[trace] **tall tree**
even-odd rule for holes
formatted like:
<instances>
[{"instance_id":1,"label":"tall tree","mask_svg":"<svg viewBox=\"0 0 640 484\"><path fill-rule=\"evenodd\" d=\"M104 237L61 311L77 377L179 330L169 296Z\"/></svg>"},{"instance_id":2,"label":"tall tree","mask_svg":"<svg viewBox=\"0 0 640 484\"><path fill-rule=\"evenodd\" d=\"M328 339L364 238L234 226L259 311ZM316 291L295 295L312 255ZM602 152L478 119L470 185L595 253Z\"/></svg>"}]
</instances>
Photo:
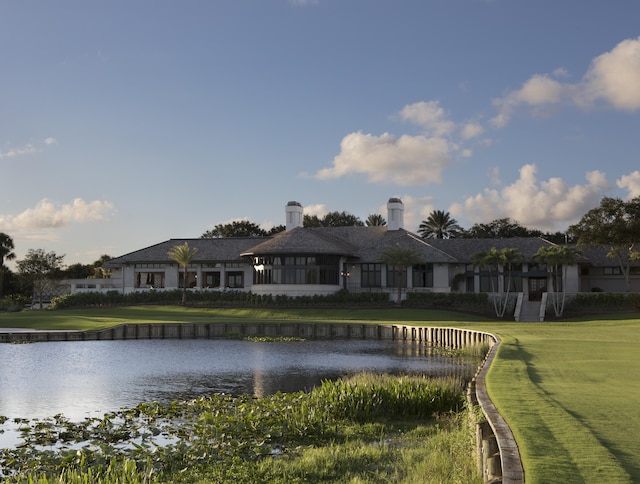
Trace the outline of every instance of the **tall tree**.
<instances>
[{"instance_id":1,"label":"tall tree","mask_svg":"<svg viewBox=\"0 0 640 484\"><path fill-rule=\"evenodd\" d=\"M638 257L638 251L640 247L640 196L627 201L617 198L603 197L600 206L587 212L578 223L569 227L568 233L576 239L578 246L599 246L608 248L607 257L616 260L625 278L627 292L631 291L630 275L631 261Z\"/></svg>"},{"instance_id":2,"label":"tall tree","mask_svg":"<svg viewBox=\"0 0 640 484\"><path fill-rule=\"evenodd\" d=\"M328 227L351 226L363 226L364 224L358 217L344 211L340 212L335 211L327 213L324 217L321 218L316 215L313 216L305 214L303 218L303 227Z\"/></svg>"},{"instance_id":3,"label":"tall tree","mask_svg":"<svg viewBox=\"0 0 640 484\"><path fill-rule=\"evenodd\" d=\"M267 232L258 225L248 220L240 220L225 224L218 224L212 229L203 233L200 238L211 238L234 237L245 237L266 236Z\"/></svg>"},{"instance_id":4,"label":"tall tree","mask_svg":"<svg viewBox=\"0 0 640 484\"><path fill-rule=\"evenodd\" d=\"M523 257L522 253L518 249L512 248L504 248L499 250L493 246L488 252L479 252L472 255L472 261L475 267L487 269L492 292L492 298L495 312L498 317L503 317L506 311L508 304L511 285L511 280L514 266L522 261Z\"/></svg>"},{"instance_id":5,"label":"tall tree","mask_svg":"<svg viewBox=\"0 0 640 484\"><path fill-rule=\"evenodd\" d=\"M178 264L183 266L183 280L182 305L186 304L188 270L188 266L195 255L197 251L197 248L190 248L187 241L183 244L174 246L167 252L169 257Z\"/></svg>"},{"instance_id":6,"label":"tall tree","mask_svg":"<svg viewBox=\"0 0 640 484\"><path fill-rule=\"evenodd\" d=\"M408 268L418 264L423 264L425 261L421 254L413 249L396 244L396 245L387 247L381 251L378 260L381 263L394 268L396 276L397 302L398 306L401 306L402 286L402 276L404 271Z\"/></svg>"},{"instance_id":7,"label":"tall tree","mask_svg":"<svg viewBox=\"0 0 640 484\"><path fill-rule=\"evenodd\" d=\"M42 249L29 249L24 259L17 261L17 265L18 271L21 277L28 282L37 298L41 310L43 306L43 299L46 293L55 291L57 283L53 279L58 275L63 266L64 255L57 255L54 251L46 252Z\"/></svg>"},{"instance_id":8,"label":"tall tree","mask_svg":"<svg viewBox=\"0 0 640 484\"><path fill-rule=\"evenodd\" d=\"M15 259L16 255L13 251L15 249L13 239L9 235L0 232L0 299L3 295L3 290L5 271L7 270L4 265L4 261L9 261Z\"/></svg>"},{"instance_id":9,"label":"tall tree","mask_svg":"<svg viewBox=\"0 0 640 484\"><path fill-rule=\"evenodd\" d=\"M370 214L366 220L365 223L366 226L386 226L387 222L383 216L379 214Z\"/></svg>"},{"instance_id":10,"label":"tall tree","mask_svg":"<svg viewBox=\"0 0 640 484\"><path fill-rule=\"evenodd\" d=\"M569 266L573 265L577 256L580 252L576 247L568 246L544 246L539 248L534 257L542 262L546 265L549 276L555 316L560 317L563 313L564 309L566 292L565 288L567 271Z\"/></svg>"},{"instance_id":11,"label":"tall tree","mask_svg":"<svg viewBox=\"0 0 640 484\"><path fill-rule=\"evenodd\" d=\"M456 220L452 218L449 212L445 212L441 210L433 210L426 220L423 220L419 226L418 232L423 239L446 239L453 238L459 235L461 228Z\"/></svg>"},{"instance_id":12,"label":"tall tree","mask_svg":"<svg viewBox=\"0 0 640 484\"><path fill-rule=\"evenodd\" d=\"M487 224L475 224L461 235L465 238L502 238L525 237L538 237L542 235L541 230L529 229L508 218L497 219Z\"/></svg>"}]
</instances>

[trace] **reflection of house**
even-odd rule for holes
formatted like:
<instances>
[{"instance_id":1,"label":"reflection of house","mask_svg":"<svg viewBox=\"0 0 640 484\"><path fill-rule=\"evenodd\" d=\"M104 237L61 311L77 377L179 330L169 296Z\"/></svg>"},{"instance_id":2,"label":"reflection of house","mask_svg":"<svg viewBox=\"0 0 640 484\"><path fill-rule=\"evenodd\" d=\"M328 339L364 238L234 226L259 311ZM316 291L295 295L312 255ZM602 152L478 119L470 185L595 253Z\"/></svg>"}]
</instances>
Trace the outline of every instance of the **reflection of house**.
<instances>
[{"instance_id":1,"label":"reflection of house","mask_svg":"<svg viewBox=\"0 0 640 484\"><path fill-rule=\"evenodd\" d=\"M424 263L411 268L403 274L401 282L406 291L451 292L492 292L488 274L473 267L472 255L494 248L517 248L524 256L522 263L514 268L510 291L524 294L529 299L538 299L546 289L548 272L533 258L539 247L554 245L541 238L471 239L424 240L403 228L404 208L401 200L392 197L387 204L387 226L314 227L303 228L303 208L298 202L289 202L286 207L286 230L272 237L187 239L172 239L110 260L105 266L111 269L111 280L82 280L100 287L94 288L80 288L81 281L72 281L72 292L92 290L117 290L124 293L154 289L175 289L184 285L183 270L167 254L172 247L186 242L197 251L188 269L186 286L198 290L237 290L263 294L298 296L331 294L345 288L353 292L388 292L393 298L396 286L394 269L378 262L381 251L387 247L397 245L413 249L423 255ZM613 260L604 258L598 251L591 251L578 258L576 265L567 268L566 293L600 290L624 291L624 280ZM640 262L634 267L633 290L640 290Z\"/></svg>"}]
</instances>

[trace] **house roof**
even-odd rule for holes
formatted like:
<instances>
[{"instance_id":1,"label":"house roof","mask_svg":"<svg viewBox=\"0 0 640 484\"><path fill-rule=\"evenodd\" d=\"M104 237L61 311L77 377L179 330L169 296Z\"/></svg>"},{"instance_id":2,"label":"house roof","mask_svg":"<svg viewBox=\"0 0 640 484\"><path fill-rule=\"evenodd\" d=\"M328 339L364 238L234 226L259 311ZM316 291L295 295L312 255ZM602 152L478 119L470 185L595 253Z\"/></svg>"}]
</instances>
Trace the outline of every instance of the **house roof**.
<instances>
[{"instance_id":1,"label":"house roof","mask_svg":"<svg viewBox=\"0 0 640 484\"><path fill-rule=\"evenodd\" d=\"M197 250L192 260L193 263L220 262L241 262L244 256L286 254L319 254L343 256L353 261L366 262L376 262L385 248L396 245L412 249L420 253L428 263L471 263L474 254L492 249L515 248L523 254L525 261L532 261L540 247L548 247L556 245L542 238L530 237L491 239L424 239L403 229L393 230L379 226L351 226L347 227L299 227L268 237L186 238L172 239L114 258L104 264L106 268L133 263L166 263L172 261L168 254L172 247L186 243ZM606 257L608 247L581 247L577 262L589 262L596 266L611 266L615 261ZM640 261L633 261L632 265L640 265Z\"/></svg>"},{"instance_id":2,"label":"house roof","mask_svg":"<svg viewBox=\"0 0 640 484\"><path fill-rule=\"evenodd\" d=\"M396 244L413 249L423 255L426 261L433 262L457 262L439 249L430 246L417 236L405 230L389 230L385 227L377 226L349 226L347 227L321 227L299 228L277 234L271 239L261 243L244 252L243 255L305 254L320 254L345 256L355 260L373 262L377 261L381 253L385 248Z\"/></svg>"},{"instance_id":3,"label":"house roof","mask_svg":"<svg viewBox=\"0 0 640 484\"><path fill-rule=\"evenodd\" d=\"M487 238L467 239L463 238L457 239L429 239L425 241L431 245L444 251L461 263L471 263L474 255L481 252L486 252L493 248L499 249L508 248L512 248L516 249L522 253L525 261L531 261L540 247L549 247L557 245L547 240L539 237L515 237L513 238Z\"/></svg>"},{"instance_id":4,"label":"house roof","mask_svg":"<svg viewBox=\"0 0 640 484\"><path fill-rule=\"evenodd\" d=\"M189 247L198 249L191 262L195 263L212 261L223 262L237 262L242 261L241 252L261 241L265 240L265 237L230 237L227 238L172 239L138 250L110 260L103 265L107 267L116 267L128 263L163 263L172 262L167 252L174 246L188 243Z\"/></svg>"}]
</instances>

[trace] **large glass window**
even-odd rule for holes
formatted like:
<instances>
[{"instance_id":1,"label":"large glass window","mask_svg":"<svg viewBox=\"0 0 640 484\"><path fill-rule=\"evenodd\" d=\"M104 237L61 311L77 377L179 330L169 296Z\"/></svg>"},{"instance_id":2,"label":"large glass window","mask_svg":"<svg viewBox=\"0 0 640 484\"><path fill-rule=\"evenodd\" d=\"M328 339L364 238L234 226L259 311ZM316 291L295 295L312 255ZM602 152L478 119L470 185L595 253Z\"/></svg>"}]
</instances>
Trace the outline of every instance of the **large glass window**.
<instances>
[{"instance_id":1,"label":"large glass window","mask_svg":"<svg viewBox=\"0 0 640 484\"><path fill-rule=\"evenodd\" d=\"M226 287L231 288L244 288L244 272L239 272L231 271L226 273Z\"/></svg>"},{"instance_id":2,"label":"large glass window","mask_svg":"<svg viewBox=\"0 0 640 484\"><path fill-rule=\"evenodd\" d=\"M135 288L146 288L150 289L157 288L165 288L165 272L136 272L136 279Z\"/></svg>"},{"instance_id":3,"label":"large glass window","mask_svg":"<svg viewBox=\"0 0 640 484\"><path fill-rule=\"evenodd\" d=\"M197 285L197 273L195 272L187 272L187 288L195 288ZM182 269L179 273L179 288L184 288L184 272Z\"/></svg>"},{"instance_id":4,"label":"large glass window","mask_svg":"<svg viewBox=\"0 0 640 484\"><path fill-rule=\"evenodd\" d=\"M215 288L220 287L221 281L221 276L219 271L215 271L211 272L203 272L203 288Z\"/></svg>"},{"instance_id":5,"label":"large glass window","mask_svg":"<svg viewBox=\"0 0 640 484\"><path fill-rule=\"evenodd\" d=\"M433 287L433 264L422 264L418 265L414 265L412 269L413 287L420 288L429 288Z\"/></svg>"},{"instance_id":6,"label":"large glass window","mask_svg":"<svg viewBox=\"0 0 640 484\"><path fill-rule=\"evenodd\" d=\"M335 285L339 283L338 278L339 256L305 256L297 255L295 256L279 256L255 257L253 263L255 284L326 284Z\"/></svg>"},{"instance_id":7,"label":"large glass window","mask_svg":"<svg viewBox=\"0 0 640 484\"><path fill-rule=\"evenodd\" d=\"M381 287L381 275L382 273L381 268L381 264L373 263L366 263L361 265L361 287Z\"/></svg>"},{"instance_id":8,"label":"large glass window","mask_svg":"<svg viewBox=\"0 0 640 484\"><path fill-rule=\"evenodd\" d=\"M387 266L387 278L386 283L387 287L397 288L398 286L397 284L398 272L395 267L391 266ZM407 287L407 270L403 269L400 276L400 281L402 289Z\"/></svg>"}]
</instances>

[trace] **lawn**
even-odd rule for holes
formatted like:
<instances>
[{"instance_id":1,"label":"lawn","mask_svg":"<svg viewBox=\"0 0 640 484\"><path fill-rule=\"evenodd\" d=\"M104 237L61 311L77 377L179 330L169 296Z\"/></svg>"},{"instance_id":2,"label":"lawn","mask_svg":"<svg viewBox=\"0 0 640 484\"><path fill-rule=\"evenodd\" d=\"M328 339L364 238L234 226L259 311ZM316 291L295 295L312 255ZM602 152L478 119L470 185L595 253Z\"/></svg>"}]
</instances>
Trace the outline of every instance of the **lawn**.
<instances>
[{"instance_id":1,"label":"lawn","mask_svg":"<svg viewBox=\"0 0 640 484\"><path fill-rule=\"evenodd\" d=\"M454 326L494 332L504 340L487 378L489 392L497 407L511 427L521 450L527 483L615 482L620 483L640 482L640 413L637 408L640 397L640 318L635 313L604 318L556 323L531 323L497 322L458 313L409 309L345 310L312 309L294 310L187 309L175 307L140 306L130 308L9 313L0 314L0 327L26 327L40 329L97 329L123 323L175 321L196 322L276 320L332 321L339 322L367 321L374 322Z\"/></svg>"}]
</instances>

